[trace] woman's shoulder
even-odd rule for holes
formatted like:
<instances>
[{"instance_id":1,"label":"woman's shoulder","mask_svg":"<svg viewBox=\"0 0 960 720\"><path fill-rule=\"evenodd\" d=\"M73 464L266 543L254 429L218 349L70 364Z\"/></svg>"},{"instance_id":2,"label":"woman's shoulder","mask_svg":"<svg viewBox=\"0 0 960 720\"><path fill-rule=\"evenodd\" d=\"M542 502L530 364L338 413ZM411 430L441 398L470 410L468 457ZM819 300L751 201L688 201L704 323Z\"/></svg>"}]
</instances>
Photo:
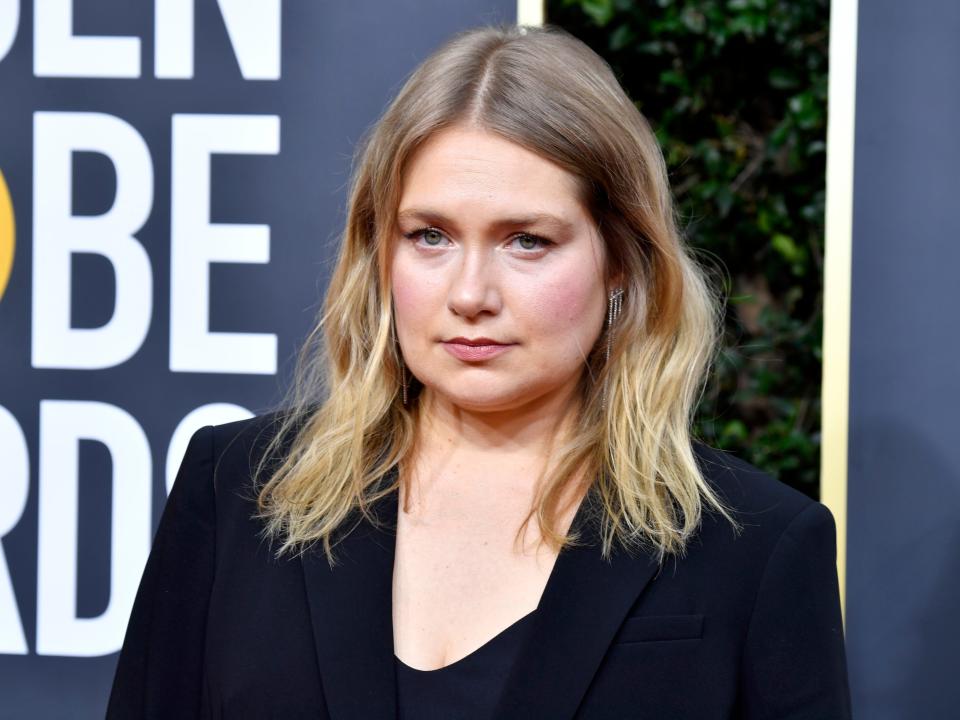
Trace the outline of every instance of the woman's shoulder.
<instances>
[{"instance_id":1,"label":"woman's shoulder","mask_svg":"<svg viewBox=\"0 0 960 720\"><path fill-rule=\"evenodd\" d=\"M782 482L766 472L730 453L713 448L696 440L693 447L696 458L706 481L740 523L765 535L776 537L800 519L806 523L834 526L834 518L827 507L798 490Z\"/></svg>"},{"instance_id":2,"label":"woman's shoulder","mask_svg":"<svg viewBox=\"0 0 960 720\"><path fill-rule=\"evenodd\" d=\"M247 419L206 427L197 432L209 432L215 482L218 491L225 486L243 487L247 485L267 452L275 456L282 456L289 445L291 437L284 437L279 446L274 446L273 442L280 432L287 416L285 412L280 410L259 414Z\"/></svg>"},{"instance_id":3,"label":"woman's shoulder","mask_svg":"<svg viewBox=\"0 0 960 720\"><path fill-rule=\"evenodd\" d=\"M263 447L275 437L288 414L281 410L276 410L259 414L249 418L212 426L215 444L220 450L222 454Z\"/></svg>"},{"instance_id":4,"label":"woman's shoulder","mask_svg":"<svg viewBox=\"0 0 960 720\"><path fill-rule=\"evenodd\" d=\"M708 484L722 502L737 525L733 526L714 509L705 505L698 534L690 541L684 562L690 577L698 578L709 591L737 603L783 603L784 612L791 612L797 599L795 588L807 585L820 588L826 596L836 585L837 529L834 517L827 507L744 460L701 443L694 443L695 455Z\"/></svg>"}]
</instances>

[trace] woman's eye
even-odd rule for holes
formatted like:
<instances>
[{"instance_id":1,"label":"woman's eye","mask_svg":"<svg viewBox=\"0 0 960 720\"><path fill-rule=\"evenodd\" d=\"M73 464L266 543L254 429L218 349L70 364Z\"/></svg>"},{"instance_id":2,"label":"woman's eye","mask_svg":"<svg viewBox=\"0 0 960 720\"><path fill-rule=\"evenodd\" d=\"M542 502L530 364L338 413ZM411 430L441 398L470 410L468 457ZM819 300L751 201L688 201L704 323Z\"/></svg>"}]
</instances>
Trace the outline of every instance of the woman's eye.
<instances>
[{"instance_id":1,"label":"woman's eye","mask_svg":"<svg viewBox=\"0 0 960 720\"><path fill-rule=\"evenodd\" d=\"M527 251L531 251L540 249L550 244L550 241L537 236L526 234L520 234L514 238L518 247Z\"/></svg>"},{"instance_id":2,"label":"woman's eye","mask_svg":"<svg viewBox=\"0 0 960 720\"><path fill-rule=\"evenodd\" d=\"M421 228L408 232L404 233L404 237L415 241L419 244L432 247L438 247L442 245L447 238L442 231L436 228Z\"/></svg>"},{"instance_id":3,"label":"woman's eye","mask_svg":"<svg viewBox=\"0 0 960 720\"><path fill-rule=\"evenodd\" d=\"M443 242L444 238L443 234L439 230L428 228L420 232L421 237L426 244L433 246L439 245Z\"/></svg>"}]
</instances>

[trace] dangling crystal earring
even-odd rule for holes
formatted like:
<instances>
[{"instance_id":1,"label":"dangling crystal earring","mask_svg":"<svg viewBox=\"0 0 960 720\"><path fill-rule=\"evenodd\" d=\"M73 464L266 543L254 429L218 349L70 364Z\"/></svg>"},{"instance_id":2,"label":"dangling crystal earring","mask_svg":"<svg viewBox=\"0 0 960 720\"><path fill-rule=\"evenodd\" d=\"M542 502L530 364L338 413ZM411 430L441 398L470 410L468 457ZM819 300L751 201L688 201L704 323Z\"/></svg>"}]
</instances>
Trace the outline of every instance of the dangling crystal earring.
<instances>
[{"instance_id":1,"label":"dangling crystal earring","mask_svg":"<svg viewBox=\"0 0 960 720\"><path fill-rule=\"evenodd\" d=\"M407 369L403 360L402 355L398 354L400 365L401 375L402 397L403 406L406 406L408 402L408 388L409 382Z\"/></svg>"},{"instance_id":2,"label":"dangling crystal earring","mask_svg":"<svg viewBox=\"0 0 960 720\"><path fill-rule=\"evenodd\" d=\"M624 292L622 288L616 288L609 293L608 300L607 329L607 338L605 356L605 365L609 365L612 346L613 328L614 324L619 316L622 308L622 299ZM602 392L602 408L606 409L607 391L607 383L605 383Z\"/></svg>"},{"instance_id":3,"label":"dangling crystal earring","mask_svg":"<svg viewBox=\"0 0 960 720\"><path fill-rule=\"evenodd\" d=\"M408 402L408 390L409 380L406 366L404 362L401 349L396 334L395 325L392 321L390 329L396 354L399 363L400 373L400 379L402 391L402 402L405 407Z\"/></svg>"},{"instance_id":4,"label":"dangling crystal earring","mask_svg":"<svg viewBox=\"0 0 960 720\"><path fill-rule=\"evenodd\" d=\"M624 293L623 288L617 288L610 292L608 299L607 334L606 356L604 360L609 361L612 346L613 324L618 318L622 308L622 297Z\"/></svg>"}]
</instances>

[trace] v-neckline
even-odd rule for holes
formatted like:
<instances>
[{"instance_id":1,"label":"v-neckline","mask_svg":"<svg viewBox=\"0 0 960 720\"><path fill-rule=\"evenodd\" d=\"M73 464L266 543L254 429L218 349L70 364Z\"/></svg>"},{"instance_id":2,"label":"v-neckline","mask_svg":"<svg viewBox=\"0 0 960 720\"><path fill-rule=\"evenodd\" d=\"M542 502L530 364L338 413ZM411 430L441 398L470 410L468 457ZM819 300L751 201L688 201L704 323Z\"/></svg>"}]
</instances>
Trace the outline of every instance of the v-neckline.
<instances>
[{"instance_id":1,"label":"v-neckline","mask_svg":"<svg viewBox=\"0 0 960 720\"><path fill-rule=\"evenodd\" d=\"M391 510L396 507L396 515L391 517L394 552L390 578L391 596L390 618L391 622L391 644L394 649L394 660L414 672L423 673L439 672L469 659L525 621L533 619L549 589L557 570L560 553L555 557L543 587L536 607L497 632L480 645L459 658L437 668L423 670L409 665L396 654L393 639L395 628L393 620L393 577L396 571L396 547L398 540L399 514L403 512L403 506L399 484L391 494ZM584 525L587 507L590 502L590 492L589 490L580 497L568 529L568 533ZM395 465L388 476L393 483L399 477L399 468Z\"/></svg>"},{"instance_id":2,"label":"v-neckline","mask_svg":"<svg viewBox=\"0 0 960 720\"><path fill-rule=\"evenodd\" d=\"M394 653L394 658L402 669L421 675L429 675L438 674L451 669L455 671L468 665L480 656L492 649L517 631L529 624L538 609L534 609L521 617L499 632L481 645L460 658L439 668L427 669L416 668L406 663Z\"/></svg>"}]
</instances>

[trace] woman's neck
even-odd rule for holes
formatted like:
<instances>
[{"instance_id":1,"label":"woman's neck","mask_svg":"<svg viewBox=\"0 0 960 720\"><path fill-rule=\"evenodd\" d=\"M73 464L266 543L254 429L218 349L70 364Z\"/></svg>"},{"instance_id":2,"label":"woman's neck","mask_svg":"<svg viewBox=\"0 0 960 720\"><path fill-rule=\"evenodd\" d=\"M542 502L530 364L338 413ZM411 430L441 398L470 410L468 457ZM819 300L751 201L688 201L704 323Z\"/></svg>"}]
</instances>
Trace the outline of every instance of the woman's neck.
<instances>
[{"instance_id":1,"label":"woman's neck","mask_svg":"<svg viewBox=\"0 0 960 720\"><path fill-rule=\"evenodd\" d=\"M428 517L431 509L446 509L459 503L473 514L488 518L499 516L519 522L530 510L542 481L551 468L551 453L572 429L576 408L572 392L508 411L481 413L464 409L424 389L419 398L416 418L417 432L414 449L401 470L404 488L401 495L405 512L412 512L418 517ZM582 492L577 483L571 483L564 494L559 522L563 532L568 527ZM535 542L539 537L539 530L531 527L532 537Z\"/></svg>"}]
</instances>

